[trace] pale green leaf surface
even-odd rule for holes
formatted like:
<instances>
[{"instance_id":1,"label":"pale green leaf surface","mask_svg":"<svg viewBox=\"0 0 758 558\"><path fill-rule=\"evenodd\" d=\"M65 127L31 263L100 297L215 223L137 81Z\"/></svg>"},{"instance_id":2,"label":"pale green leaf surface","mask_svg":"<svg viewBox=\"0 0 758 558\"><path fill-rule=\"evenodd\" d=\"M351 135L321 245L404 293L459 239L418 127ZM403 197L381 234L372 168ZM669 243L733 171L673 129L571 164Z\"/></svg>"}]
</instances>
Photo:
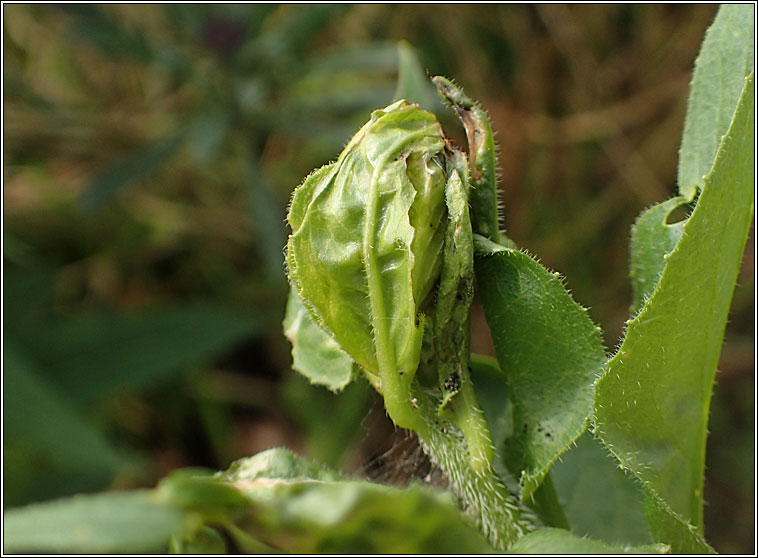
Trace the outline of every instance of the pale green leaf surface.
<instances>
[{"instance_id":1,"label":"pale green leaf surface","mask_svg":"<svg viewBox=\"0 0 758 558\"><path fill-rule=\"evenodd\" d=\"M313 384L323 385L334 391L342 390L352 380L354 364L348 354L341 350L337 342L317 325L304 305L293 286L290 291L283 325L285 334L292 345L293 368L310 380Z\"/></svg>"},{"instance_id":2,"label":"pale green leaf surface","mask_svg":"<svg viewBox=\"0 0 758 558\"><path fill-rule=\"evenodd\" d=\"M688 202L685 198L676 197L654 206L642 213L632 228L630 246L630 275L634 289L634 300L631 312L636 313L651 294L655 288L665 265L664 256L672 251L681 236L684 225L683 221L671 225L666 222L669 214L681 205Z\"/></svg>"},{"instance_id":3,"label":"pale green leaf surface","mask_svg":"<svg viewBox=\"0 0 758 558\"><path fill-rule=\"evenodd\" d=\"M182 529L184 518L183 513L155 501L147 491L125 493L105 493L89 496L79 496L5 511L3 526L3 550L7 553L142 553L165 552L171 535Z\"/></svg>"},{"instance_id":4,"label":"pale green leaf surface","mask_svg":"<svg viewBox=\"0 0 758 558\"><path fill-rule=\"evenodd\" d=\"M644 512L644 496L642 486L630 475L619 469L617 462L598 440L594 439L589 433L585 433L570 450L563 454L550 473L572 531L576 534L593 538L617 545L638 545L652 542Z\"/></svg>"},{"instance_id":5,"label":"pale green leaf surface","mask_svg":"<svg viewBox=\"0 0 758 558\"><path fill-rule=\"evenodd\" d=\"M725 4L721 6L713 24L708 30L695 65L680 151L678 174L679 191L682 196L693 200L696 188L702 189L704 176L709 173L720 145L722 136L728 130L744 84L744 78L754 70L755 6L750 4Z\"/></svg>"},{"instance_id":6,"label":"pale green leaf surface","mask_svg":"<svg viewBox=\"0 0 758 558\"><path fill-rule=\"evenodd\" d=\"M476 256L475 267L479 292L493 339L499 364L506 376L514 412L514 435L506 444L506 461L512 470L522 470L523 498L533 493L555 460L585 429L592 405L593 385L606 360L599 329L592 323L585 310L572 299L556 274L550 272L526 254L499 245L475 235Z\"/></svg>"},{"instance_id":7,"label":"pale green leaf surface","mask_svg":"<svg viewBox=\"0 0 758 558\"><path fill-rule=\"evenodd\" d=\"M509 552L516 554L573 554L577 555L600 554L666 554L670 550L668 546L661 544L656 544L640 546L630 546L612 545L593 539L581 537L563 529L545 528L530 533L517 541Z\"/></svg>"},{"instance_id":8,"label":"pale green leaf surface","mask_svg":"<svg viewBox=\"0 0 758 558\"><path fill-rule=\"evenodd\" d=\"M708 409L729 306L753 213L754 173L754 127L753 76L747 80L734 120L722 144L694 211L684 226L681 238L675 249L665 257L666 266L655 290L640 312L630 323L623 343L597 384L595 402L596 431L610 451L677 515L702 530L703 476ZM659 540L669 543L665 532L658 532Z\"/></svg>"},{"instance_id":9,"label":"pale green leaf surface","mask_svg":"<svg viewBox=\"0 0 758 558\"><path fill-rule=\"evenodd\" d=\"M402 489L356 480L339 480L337 474L325 467L296 457L287 450L278 449L267 451L237 463L225 478L247 495L256 505L256 511L240 524L256 538L275 548L296 553L446 553L490 553L494 552L480 533L462 516L450 494L417 485Z\"/></svg>"}]
</instances>

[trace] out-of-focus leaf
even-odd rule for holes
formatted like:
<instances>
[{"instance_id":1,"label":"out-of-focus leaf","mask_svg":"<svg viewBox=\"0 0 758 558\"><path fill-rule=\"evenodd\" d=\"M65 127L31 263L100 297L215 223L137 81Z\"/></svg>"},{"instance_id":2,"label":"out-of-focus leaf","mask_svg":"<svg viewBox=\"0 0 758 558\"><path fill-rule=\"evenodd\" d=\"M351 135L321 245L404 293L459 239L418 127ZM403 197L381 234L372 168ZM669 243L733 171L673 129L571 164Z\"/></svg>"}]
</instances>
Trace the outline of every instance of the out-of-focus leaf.
<instances>
[{"instance_id":1,"label":"out-of-focus leaf","mask_svg":"<svg viewBox=\"0 0 758 558\"><path fill-rule=\"evenodd\" d=\"M261 324L249 313L209 304L193 304L161 307L137 312L120 314L107 313L87 314L73 317L41 330L37 339L26 340L28 348L35 351L48 376L61 388L78 399L90 401L111 394L138 390L163 383L185 371L187 366L215 355L259 331Z\"/></svg>"},{"instance_id":2,"label":"out-of-focus leaf","mask_svg":"<svg viewBox=\"0 0 758 558\"><path fill-rule=\"evenodd\" d=\"M70 553L74 554L147 553L166 552L170 536L183 528L184 515L175 509L159 503L146 490L128 493L106 493L88 496L81 496L5 511L3 525L3 550L7 553Z\"/></svg>"},{"instance_id":3,"label":"out-of-focus leaf","mask_svg":"<svg viewBox=\"0 0 758 558\"><path fill-rule=\"evenodd\" d=\"M678 174L679 193L688 199L693 199L696 188L702 188L704 179L711 169L723 136L729 127L744 85L744 79L754 70L755 16L755 4L724 4L720 8L712 26L708 29L699 55L696 61L681 144Z\"/></svg>"},{"instance_id":4,"label":"out-of-focus leaf","mask_svg":"<svg viewBox=\"0 0 758 558\"><path fill-rule=\"evenodd\" d=\"M418 104L424 110L437 111L441 106L436 90L428 78L415 50L407 41L400 41L397 45L398 67L398 80L394 100L404 99L409 102Z\"/></svg>"},{"instance_id":5,"label":"out-of-focus leaf","mask_svg":"<svg viewBox=\"0 0 758 558\"><path fill-rule=\"evenodd\" d=\"M73 404L65 399L45 378L33 360L25 354L10 339L3 343L3 406L5 503L13 505L34 499L60 495L71 489L90 490L104 488L112 478L122 459L103 436L81 416ZM54 486L64 477L70 481L62 487Z\"/></svg>"},{"instance_id":6,"label":"out-of-focus leaf","mask_svg":"<svg viewBox=\"0 0 758 558\"><path fill-rule=\"evenodd\" d=\"M630 246L630 275L634 289L634 301L632 307L632 313L639 311L647 298L652 294L665 266L664 256L672 251L681 236L685 221L667 225L667 219L670 213L683 204L689 201L682 197L676 197L650 208L640 215L632 228Z\"/></svg>"},{"instance_id":7,"label":"out-of-focus leaf","mask_svg":"<svg viewBox=\"0 0 758 558\"><path fill-rule=\"evenodd\" d=\"M228 481L240 483L253 483L260 479L272 479L293 481L306 480L329 481L340 481L340 475L334 470L329 467L310 460L297 457L292 451L282 448L274 448L259 453L253 456L235 461L226 472L221 473L221 477ZM257 488L265 490L265 482ZM254 491L256 487L251 485L247 487Z\"/></svg>"},{"instance_id":8,"label":"out-of-focus leaf","mask_svg":"<svg viewBox=\"0 0 758 558\"><path fill-rule=\"evenodd\" d=\"M229 484L224 482L208 470L187 468L174 471L161 481L157 489L157 494L160 501L176 507L199 512L207 517L213 517L228 510L244 507L249 503L246 497L238 490Z\"/></svg>"},{"instance_id":9,"label":"out-of-focus leaf","mask_svg":"<svg viewBox=\"0 0 758 558\"><path fill-rule=\"evenodd\" d=\"M517 541L509 552L516 554L541 554L545 555L566 554L580 555L599 554L666 554L671 550L667 545L657 544L638 546L628 546L612 545L593 539L580 537L566 530L550 528L544 528L528 534Z\"/></svg>"},{"instance_id":10,"label":"out-of-focus leaf","mask_svg":"<svg viewBox=\"0 0 758 558\"><path fill-rule=\"evenodd\" d=\"M89 42L110 56L120 56L143 63L151 61L151 49L142 36L129 31L123 27L115 20L106 15L99 6L91 4L59 4L57 8L73 16L75 20L75 24L72 30L72 34L76 39Z\"/></svg>"},{"instance_id":11,"label":"out-of-focus leaf","mask_svg":"<svg viewBox=\"0 0 758 558\"><path fill-rule=\"evenodd\" d=\"M303 46L333 18L346 8L337 4L331 5L323 4L282 5L269 19L268 24L256 40L247 46L242 56L242 60L248 63L257 61L266 63L278 62Z\"/></svg>"},{"instance_id":12,"label":"out-of-focus leaf","mask_svg":"<svg viewBox=\"0 0 758 558\"><path fill-rule=\"evenodd\" d=\"M309 112L316 111L324 111L328 113L349 113L361 110L369 113L373 107L384 106L391 101L394 91L394 85L388 80L383 83L370 74L350 74L333 76L320 76L318 81L314 79L307 83L301 83L298 88L293 90L287 100L286 104L279 108L283 111L305 109ZM287 112L281 112L281 121L286 120Z\"/></svg>"},{"instance_id":13,"label":"out-of-focus leaf","mask_svg":"<svg viewBox=\"0 0 758 558\"><path fill-rule=\"evenodd\" d=\"M240 154L244 180L245 195L252 222L256 229L257 235L257 246L261 251L265 266L265 273L269 281L273 284L284 284L284 278L282 272L284 261L282 249L286 241L284 226L285 215L280 205L275 202L266 172L260 165L259 154L254 147L243 141Z\"/></svg>"},{"instance_id":14,"label":"out-of-focus leaf","mask_svg":"<svg viewBox=\"0 0 758 558\"><path fill-rule=\"evenodd\" d=\"M338 467L359 431L367 412L371 392L368 383L359 379L349 385L339 394L331 393L322 387L309 384L307 379L297 374L290 374L285 380L280 390L287 415L293 419L306 439L309 455L329 465Z\"/></svg>"},{"instance_id":15,"label":"out-of-focus leaf","mask_svg":"<svg viewBox=\"0 0 758 558\"><path fill-rule=\"evenodd\" d=\"M84 208L88 210L98 209L112 200L116 193L122 188L137 180L143 180L155 169L165 162L170 156L174 154L182 142L182 136L173 136L146 143L117 161L93 178L81 195L81 202Z\"/></svg>"},{"instance_id":16,"label":"out-of-focus leaf","mask_svg":"<svg viewBox=\"0 0 758 558\"><path fill-rule=\"evenodd\" d=\"M508 392L514 408L514 435L506 444L505 460L513 473L521 472L522 498L527 498L535 491L553 463L585 430L592 404L593 384L606 360L599 329L590 321L586 310L573 301L556 273L552 273L524 253L498 245L475 234L476 259L475 268L480 297L492 335L499 364L508 381Z\"/></svg>"},{"instance_id":17,"label":"out-of-focus leaf","mask_svg":"<svg viewBox=\"0 0 758 558\"><path fill-rule=\"evenodd\" d=\"M175 535L171 540L169 549L171 554L229 554L226 542L221 534L215 529L206 526L202 526L195 531L181 535Z\"/></svg>"},{"instance_id":18,"label":"out-of-focus leaf","mask_svg":"<svg viewBox=\"0 0 758 558\"><path fill-rule=\"evenodd\" d=\"M335 74L352 73L357 71L365 75L370 72L383 73L394 73L397 69L397 53L396 46L390 42L370 42L358 44L349 44L325 51L309 58L306 63L307 74L303 77L308 80L308 76L320 74L333 77Z\"/></svg>"},{"instance_id":19,"label":"out-of-focus leaf","mask_svg":"<svg viewBox=\"0 0 758 558\"><path fill-rule=\"evenodd\" d=\"M39 263L33 247L15 234L11 230L3 229L3 259L15 265L24 268L30 268ZM7 266L4 266L4 273L7 269Z\"/></svg>"},{"instance_id":20,"label":"out-of-focus leaf","mask_svg":"<svg viewBox=\"0 0 758 558\"><path fill-rule=\"evenodd\" d=\"M334 391L340 391L352 380L355 365L352 360L329 335L316 324L293 287L290 291L285 318L283 324L285 334L292 343L293 368L309 379L312 383L325 386Z\"/></svg>"},{"instance_id":21,"label":"out-of-focus leaf","mask_svg":"<svg viewBox=\"0 0 758 558\"><path fill-rule=\"evenodd\" d=\"M633 478L622 471L615 460L600 443L589 434L585 434L577 441L577 445L562 455L560 460L551 468L551 475L572 530L576 534L600 540L616 545L638 545L652 542L644 514L644 497L642 488Z\"/></svg>"},{"instance_id":22,"label":"out-of-focus leaf","mask_svg":"<svg viewBox=\"0 0 758 558\"><path fill-rule=\"evenodd\" d=\"M286 450L270 450L236 464L228 479L256 503L256 512L239 525L256 538L275 548L296 553L490 553L494 552L480 533L461 515L451 495L417 485L404 490L362 481L336 480L336 474L323 467L297 458Z\"/></svg>"},{"instance_id":23,"label":"out-of-focus leaf","mask_svg":"<svg viewBox=\"0 0 758 558\"><path fill-rule=\"evenodd\" d=\"M53 270L42 266L34 265L27 269L19 268L4 262L3 276L4 330L4 340L11 336L17 339L25 336L33 337L38 334L39 325L49 320L48 312L53 300L53 290L55 275ZM32 254L31 258L36 259Z\"/></svg>"},{"instance_id":24,"label":"out-of-focus leaf","mask_svg":"<svg viewBox=\"0 0 758 558\"><path fill-rule=\"evenodd\" d=\"M189 127L187 138L188 147L194 157L198 159L200 163L207 163L214 159L220 152L231 128L232 120L232 115L221 106L214 106L195 117Z\"/></svg>"},{"instance_id":25,"label":"out-of-focus leaf","mask_svg":"<svg viewBox=\"0 0 758 558\"><path fill-rule=\"evenodd\" d=\"M666 266L655 290L640 312L630 323L623 343L597 384L595 402L596 430L603 442L620 461L642 481L648 492L648 501L657 502L654 515L674 514L669 521L651 520L650 526L656 540L671 544L675 552L686 552L698 542L680 544L681 535L702 532L703 482L708 409L730 303L753 213L754 179L754 88L752 74L747 80L733 122L724 138L694 211L684 226L681 238L674 250L665 256ZM668 529L678 523L693 525L693 529Z\"/></svg>"}]
</instances>

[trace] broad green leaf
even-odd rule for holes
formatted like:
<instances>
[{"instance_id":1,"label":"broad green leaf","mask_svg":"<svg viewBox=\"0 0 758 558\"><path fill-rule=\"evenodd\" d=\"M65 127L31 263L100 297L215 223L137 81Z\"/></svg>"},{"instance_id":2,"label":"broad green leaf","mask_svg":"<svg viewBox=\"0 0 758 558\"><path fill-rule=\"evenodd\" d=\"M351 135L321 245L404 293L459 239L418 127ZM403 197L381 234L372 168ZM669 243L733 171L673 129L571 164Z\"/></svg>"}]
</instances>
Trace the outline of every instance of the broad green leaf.
<instances>
[{"instance_id":1,"label":"broad green leaf","mask_svg":"<svg viewBox=\"0 0 758 558\"><path fill-rule=\"evenodd\" d=\"M670 511L702 532L703 477L708 409L729 306L753 213L754 177L754 128L753 75L747 79L734 119L723 141L694 211L687 221L676 248L664 257L666 264L657 286L639 314L630 322L624 342L609 363L596 389L595 412L596 432L618 460L641 480L652 497L660 499ZM663 529L656 534L660 541L675 544Z\"/></svg>"},{"instance_id":2,"label":"broad green leaf","mask_svg":"<svg viewBox=\"0 0 758 558\"><path fill-rule=\"evenodd\" d=\"M147 490L128 493L106 493L89 496L79 496L5 511L3 526L3 550L7 553L85 553L100 554L123 553L159 553L167 550L170 537L183 528L184 514L170 507L158 503Z\"/></svg>"},{"instance_id":3,"label":"broad green leaf","mask_svg":"<svg viewBox=\"0 0 758 558\"><path fill-rule=\"evenodd\" d=\"M84 208L88 210L98 209L111 201L119 190L135 181L144 179L176 152L182 141L182 136L173 136L145 143L115 162L91 180L81 195L81 202Z\"/></svg>"},{"instance_id":4,"label":"broad green leaf","mask_svg":"<svg viewBox=\"0 0 758 558\"><path fill-rule=\"evenodd\" d=\"M668 546L661 544L656 544L641 546L630 546L612 545L593 539L581 537L563 529L545 528L530 533L517 541L509 552L516 554L541 554L545 555L564 554L586 555L593 554L666 554L670 551Z\"/></svg>"},{"instance_id":5,"label":"broad green leaf","mask_svg":"<svg viewBox=\"0 0 758 558\"><path fill-rule=\"evenodd\" d=\"M255 503L255 512L237 524L258 539L274 548L295 553L401 553L494 553L483 537L457 509L452 495L417 485L402 489L356 480L338 480L334 472L310 462L296 458L287 450L271 450L238 463L228 479Z\"/></svg>"},{"instance_id":6,"label":"broad green leaf","mask_svg":"<svg viewBox=\"0 0 758 558\"><path fill-rule=\"evenodd\" d=\"M336 341L316 324L293 287L290 291L283 326L285 334L292 345L293 368L310 380L313 384L323 385L334 391L340 391L352 380L355 365L350 357L339 346Z\"/></svg>"},{"instance_id":7,"label":"broad green leaf","mask_svg":"<svg viewBox=\"0 0 758 558\"><path fill-rule=\"evenodd\" d=\"M632 307L632 313L639 311L647 298L651 295L656 286L665 265L664 256L672 251L680 238L684 225L683 221L672 224L667 224L668 214L689 201L682 197L676 197L650 208L640 215L632 228L630 246L630 274L634 289L634 301Z\"/></svg>"},{"instance_id":8,"label":"broad green leaf","mask_svg":"<svg viewBox=\"0 0 758 558\"><path fill-rule=\"evenodd\" d=\"M513 473L521 472L522 500L533 493L554 462L585 430L592 405L593 384L606 361L599 329L589 319L586 310L573 301L556 273L551 273L526 254L497 244L475 235L477 255L475 266L480 297L492 335L499 364L506 376L514 413L514 435L507 441L505 460Z\"/></svg>"},{"instance_id":9,"label":"broad green leaf","mask_svg":"<svg viewBox=\"0 0 758 558\"><path fill-rule=\"evenodd\" d=\"M398 82L394 98L397 100L404 99L409 102L418 104L422 108L426 110L435 110L439 108L439 101L434 88L428 78L415 49L406 41L400 41L397 45L398 67Z\"/></svg>"},{"instance_id":10,"label":"broad green leaf","mask_svg":"<svg viewBox=\"0 0 758 558\"><path fill-rule=\"evenodd\" d=\"M85 490L102 489L109 483L123 459L99 431L80 414L73 402L69 401L44 376L32 358L22 351L10 340L3 345L3 409L5 502L12 505L25 502L29 499L63 495L62 490Z\"/></svg>"},{"instance_id":11,"label":"broad green leaf","mask_svg":"<svg viewBox=\"0 0 758 558\"><path fill-rule=\"evenodd\" d=\"M586 432L570 450L563 454L551 470L551 475L572 531L580 536L586 536L615 545L638 545L653 542L645 519L643 490L639 482L619 468L617 462L600 443Z\"/></svg>"},{"instance_id":12,"label":"broad green leaf","mask_svg":"<svg viewBox=\"0 0 758 558\"><path fill-rule=\"evenodd\" d=\"M139 390L165 382L185 371L187 366L215 355L259 330L260 325L250 313L204 303L170 306L120 314L108 313L86 314L64 320L39 330L37 338L25 340L28 348L35 351L48 376L69 394L78 399L91 401L106 395Z\"/></svg>"},{"instance_id":13,"label":"broad green leaf","mask_svg":"<svg viewBox=\"0 0 758 558\"><path fill-rule=\"evenodd\" d=\"M680 195L693 200L696 188L701 189L705 177L710 171L724 135L729 127L744 84L744 78L754 70L755 14L755 4L725 4L721 6L712 26L708 30L696 62L690 92L679 159L678 180Z\"/></svg>"}]
</instances>

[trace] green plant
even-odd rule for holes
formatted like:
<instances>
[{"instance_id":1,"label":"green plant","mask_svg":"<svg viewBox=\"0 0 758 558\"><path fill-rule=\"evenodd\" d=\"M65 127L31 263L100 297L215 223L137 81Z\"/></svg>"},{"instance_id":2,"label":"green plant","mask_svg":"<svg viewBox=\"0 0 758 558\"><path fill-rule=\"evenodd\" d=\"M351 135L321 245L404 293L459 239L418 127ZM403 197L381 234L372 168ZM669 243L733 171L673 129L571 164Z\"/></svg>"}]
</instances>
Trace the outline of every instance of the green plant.
<instances>
[{"instance_id":1,"label":"green plant","mask_svg":"<svg viewBox=\"0 0 758 558\"><path fill-rule=\"evenodd\" d=\"M294 195L289 217L293 230L287 250L292 291L284 328L293 343L294 367L314 381L339 391L361 372L384 398L388 414L397 424L416 431L435 462L447 473L452 492L443 492L416 484L404 490L351 479L277 449L237 462L229 471L211 476L194 471L174 472L155 491L85 497L27 508L6 514L5 550L136 551L158 548L171 538L171 550L187 552L288 550L299 552L483 552L508 549L518 552L711 552L702 535L702 487L708 406L730 300L753 211L754 118L752 6L723 7L706 39L696 67L680 157L679 196L645 211L632 229L632 275L636 298L624 340L613 357L607 358L598 329L568 294L559 277L517 248L498 230L493 145L487 117L458 87L441 77L434 80L442 95L461 116L469 141L468 158L448 143L433 115L401 101L376 112L335 163L312 173ZM550 474L555 461L582 436L579 447L594 459L584 473L619 487L613 524L590 540L565 529L582 519L560 505L561 483ZM468 323L474 277L495 345L498 362L469 355ZM629 508L644 509L648 527L640 535L624 529ZM612 476L592 446L597 439L629 475ZM694 204L691 215L679 223L668 223L672 210ZM461 521L460 507L475 521Z\"/></svg>"}]
</instances>

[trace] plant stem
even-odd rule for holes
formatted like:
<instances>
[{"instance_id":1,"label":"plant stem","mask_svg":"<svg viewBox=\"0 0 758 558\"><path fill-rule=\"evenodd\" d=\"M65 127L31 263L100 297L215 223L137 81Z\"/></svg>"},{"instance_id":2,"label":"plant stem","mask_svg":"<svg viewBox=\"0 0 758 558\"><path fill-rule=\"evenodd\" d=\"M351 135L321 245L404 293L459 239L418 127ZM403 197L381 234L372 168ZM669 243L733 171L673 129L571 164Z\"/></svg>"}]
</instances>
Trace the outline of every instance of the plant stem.
<instances>
[{"instance_id":1,"label":"plant stem","mask_svg":"<svg viewBox=\"0 0 758 558\"><path fill-rule=\"evenodd\" d=\"M529 529L530 525L523 519L516 499L508 490L493 468L491 459L485 462L480 459L472 459L472 449L464 436L453 424L439 416L436 410L436 400L430 395L418 397L420 415L427 425L422 432L418 432L426 453L446 474L453 490L463 503L466 513L472 517L493 546L499 550L506 550ZM488 436L489 432L485 425L479 436Z\"/></svg>"}]
</instances>

